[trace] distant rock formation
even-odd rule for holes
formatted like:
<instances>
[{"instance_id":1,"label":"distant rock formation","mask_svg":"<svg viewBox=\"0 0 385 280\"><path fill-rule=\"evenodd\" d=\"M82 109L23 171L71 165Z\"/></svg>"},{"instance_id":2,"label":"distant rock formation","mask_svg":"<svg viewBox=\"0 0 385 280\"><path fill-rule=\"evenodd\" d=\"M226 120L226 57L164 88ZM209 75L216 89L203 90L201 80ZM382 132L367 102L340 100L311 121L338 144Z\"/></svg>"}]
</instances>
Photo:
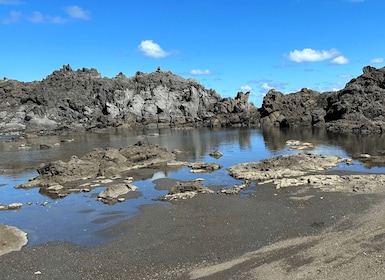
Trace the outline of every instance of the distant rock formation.
<instances>
[{"instance_id":1,"label":"distant rock formation","mask_svg":"<svg viewBox=\"0 0 385 280\"><path fill-rule=\"evenodd\" d=\"M206 89L193 79L185 79L170 72L165 72L158 68L155 72L149 73L138 72L132 78L120 73L115 78L104 78L94 69L81 69L74 72L68 64L40 81L23 82L7 79L0 80L0 132L21 131L39 131L84 130L122 126L134 128L143 127L151 128L168 127L268 127L272 126L283 127L313 126L324 127L329 131L364 133L382 133L385 128L385 68L378 69L368 66L363 68L363 74L352 80L340 91L322 93L305 88L298 92L287 94L272 89L264 96L262 107L258 109L248 100L249 93L239 92L235 98L223 98L212 89Z\"/></svg>"},{"instance_id":2,"label":"distant rock formation","mask_svg":"<svg viewBox=\"0 0 385 280\"><path fill-rule=\"evenodd\" d=\"M331 131L361 133L382 133L385 129L385 68L378 69L368 66L363 68L363 74L347 83L344 89L334 92L319 93L319 92L307 89L303 89L298 92L285 95L280 92L271 89L264 98L262 106L260 109L262 126L292 127L301 126L316 126L323 127Z\"/></svg>"},{"instance_id":3,"label":"distant rock formation","mask_svg":"<svg viewBox=\"0 0 385 280\"><path fill-rule=\"evenodd\" d=\"M65 129L84 129L101 128L110 126L145 127L160 127L169 126L173 127L190 126L247 126L259 124L259 111L252 103L248 102L249 93L239 92L235 98L223 98L213 90L207 90L195 80L187 79L158 69L154 72L146 74L138 71L135 76L127 78L124 74L120 73L114 78L104 78L94 69L81 69L74 72L68 64L40 81L30 82L23 82L7 79L0 81L0 131L32 131L47 130L51 131Z\"/></svg>"}]
</instances>

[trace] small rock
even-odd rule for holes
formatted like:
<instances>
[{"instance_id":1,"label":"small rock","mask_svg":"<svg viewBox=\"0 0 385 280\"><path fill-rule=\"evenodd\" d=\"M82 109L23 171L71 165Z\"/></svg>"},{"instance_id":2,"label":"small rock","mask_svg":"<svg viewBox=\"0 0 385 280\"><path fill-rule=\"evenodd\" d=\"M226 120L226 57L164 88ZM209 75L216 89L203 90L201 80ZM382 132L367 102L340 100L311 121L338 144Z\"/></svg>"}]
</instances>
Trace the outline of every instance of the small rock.
<instances>
[{"instance_id":1,"label":"small rock","mask_svg":"<svg viewBox=\"0 0 385 280\"><path fill-rule=\"evenodd\" d=\"M217 150L214 151L209 154L209 155L214 158L217 159L218 159L224 155L219 151Z\"/></svg>"},{"instance_id":2,"label":"small rock","mask_svg":"<svg viewBox=\"0 0 385 280\"><path fill-rule=\"evenodd\" d=\"M20 209L22 207L22 203L12 203L11 205L10 203L7 207L8 210L13 210Z\"/></svg>"}]
</instances>

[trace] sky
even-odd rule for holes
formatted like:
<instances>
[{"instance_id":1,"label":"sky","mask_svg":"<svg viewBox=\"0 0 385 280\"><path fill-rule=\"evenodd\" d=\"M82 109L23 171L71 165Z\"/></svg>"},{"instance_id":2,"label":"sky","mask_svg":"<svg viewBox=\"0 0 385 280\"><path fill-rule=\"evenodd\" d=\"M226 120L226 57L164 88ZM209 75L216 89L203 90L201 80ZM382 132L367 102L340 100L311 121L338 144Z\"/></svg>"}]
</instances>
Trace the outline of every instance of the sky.
<instances>
[{"instance_id":1,"label":"sky","mask_svg":"<svg viewBox=\"0 0 385 280\"><path fill-rule=\"evenodd\" d=\"M238 91L250 92L250 101L259 107L265 94L273 88L286 94L308 88L322 92L341 89L353 78L362 74L362 67L369 65L378 68L385 67L385 0L196 0L192 1L160 0L123 1L87 0L0 0L0 76L25 82L44 79L49 74L67 64L71 65L72 69L96 68L102 76L111 78L122 72L127 76L133 76L138 71L149 73L160 67L164 71L170 71L185 78L195 79L208 89L213 89L223 97L235 97Z\"/></svg>"}]
</instances>

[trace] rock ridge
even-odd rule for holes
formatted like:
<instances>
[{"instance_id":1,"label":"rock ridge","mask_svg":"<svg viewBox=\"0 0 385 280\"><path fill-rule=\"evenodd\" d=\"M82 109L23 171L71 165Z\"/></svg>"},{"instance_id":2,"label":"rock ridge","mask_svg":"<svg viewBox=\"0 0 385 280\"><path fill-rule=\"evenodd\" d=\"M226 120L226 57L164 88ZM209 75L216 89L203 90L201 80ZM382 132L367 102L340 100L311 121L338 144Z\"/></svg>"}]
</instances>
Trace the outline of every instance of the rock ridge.
<instances>
[{"instance_id":1,"label":"rock ridge","mask_svg":"<svg viewBox=\"0 0 385 280\"><path fill-rule=\"evenodd\" d=\"M40 131L78 130L121 126L158 128L156 127L211 126L221 127L230 126L244 126L255 125L259 123L259 114L257 109L252 103L248 102L249 93L239 92L235 98L223 98L212 89L206 89L194 79L185 79L168 71L157 70L151 73L143 73L138 71L133 77L126 77L122 72L113 78L106 78L101 76L96 69L89 69L85 68L74 71L69 65L65 65L60 69L55 71L41 81L29 82L22 82L6 79L0 81L0 131L4 132L17 131Z\"/></svg>"},{"instance_id":2,"label":"rock ridge","mask_svg":"<svg viewBox=\"0 0 385 280\"><path fill-rule=\"evenodd\" d=\"M321 93L316 91L304 88L298 92L288 94L284 94L273 89L268 92L264 98L262 106L259 110L261 115L261 125L266 127L270 126L283 127L313 126L324 127L328 130L336 132L371 133L382 133L385 128L385 67L377 69L370 66L363 67L363 74L349 81L344 88L338 91Z\"/></svg>"}]
</instances>

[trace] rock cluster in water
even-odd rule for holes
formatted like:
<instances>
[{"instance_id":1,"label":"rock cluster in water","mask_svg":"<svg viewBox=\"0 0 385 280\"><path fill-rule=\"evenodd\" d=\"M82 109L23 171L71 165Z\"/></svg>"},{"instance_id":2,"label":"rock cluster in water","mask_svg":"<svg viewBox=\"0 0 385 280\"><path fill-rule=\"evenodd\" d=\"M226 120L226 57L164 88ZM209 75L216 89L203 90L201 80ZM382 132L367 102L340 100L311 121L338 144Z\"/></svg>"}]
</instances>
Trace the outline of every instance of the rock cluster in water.
<instances>
[{"instance_id":1,"label":"rock cluster in water","mask_svg":"<svg viewBox=\"0 0 385 280\"><path fill-rule=\"evenodd\" d=\"M98 199L104 202L116 201L120 196L136 190L135 186L131 185L132 179L130 172L141 168L159 168L162 166L184 164L175 161L175 154L148 142L139 142L121 149L109 148L105 149L99 148L93 150L81 158L74 156L67 162L60 160L41 165L37 170L39 175L33 178L26 183L15 186L15 188L40 188L40 192L54 198L62 197L74 192L88 192L97 187L105 186L107 188L98 195Z\"/></svg>"}]
</instances>

